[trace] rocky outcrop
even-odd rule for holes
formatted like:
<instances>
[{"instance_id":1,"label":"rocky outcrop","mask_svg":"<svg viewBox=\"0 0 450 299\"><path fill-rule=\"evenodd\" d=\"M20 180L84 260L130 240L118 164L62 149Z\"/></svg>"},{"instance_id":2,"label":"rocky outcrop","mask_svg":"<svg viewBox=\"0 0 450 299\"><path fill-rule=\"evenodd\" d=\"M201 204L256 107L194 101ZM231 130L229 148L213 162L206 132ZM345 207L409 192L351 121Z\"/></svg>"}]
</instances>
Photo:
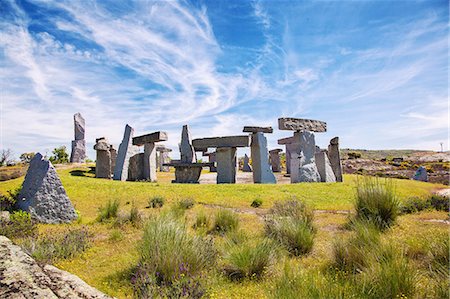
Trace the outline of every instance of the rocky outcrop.
<instances>
[{"instance_id":1,"label":"rocky outcrop","mask_svg":"<svg viewBox=\"0 0 450 299\"><path fill-rule=\"evenodd\" d=\"M78 277L74 275L50 265L40 266L18 246L13 244L9 239L4 236L0 236L0 298L66 298L112 298L90 286Z\"/></svg>"}]
</instances>

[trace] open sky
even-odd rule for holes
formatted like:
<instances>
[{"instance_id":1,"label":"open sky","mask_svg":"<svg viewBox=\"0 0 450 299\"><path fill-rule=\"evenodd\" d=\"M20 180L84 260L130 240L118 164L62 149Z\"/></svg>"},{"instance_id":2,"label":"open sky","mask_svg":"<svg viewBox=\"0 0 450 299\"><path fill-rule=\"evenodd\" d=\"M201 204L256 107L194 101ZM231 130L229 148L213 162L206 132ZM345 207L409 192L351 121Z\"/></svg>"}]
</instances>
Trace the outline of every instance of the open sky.
<instances>
[{"instance_id":1,"label":"open sky","mask_svg":"<svg viewBox=\"0 0 450 299\"><path fill-rule=\"evenodd\" d=\"M200 1L112 1L108 0L28 1L0 0L0 26L1 148L11 148L17 156L23 152L50 153L55 146L66 145L70 152L70 143L73 138L73 114L80 111L86 120L88 156L95 157L92 147L97 137L106 136L117 148L122 138L125 124L133 126L137 135L163 130L169 133L169 141L165 143L176 152L183 124L189 124L193 138L233 135L240 135L244 125L273 126L276 132L267 135L269 148L281 147L276 144L278 138L290 136L291 132L277 130L277 117L296 117L322 120L328 123L328 133L316 133L316 142L324 149L332 137L340 136L341 147L372 149L421 149L440 150L440 141L448 150L448 54L449 6L447 0L407 1L232 1L222 0Z\"/></svg>"}]
</instances>

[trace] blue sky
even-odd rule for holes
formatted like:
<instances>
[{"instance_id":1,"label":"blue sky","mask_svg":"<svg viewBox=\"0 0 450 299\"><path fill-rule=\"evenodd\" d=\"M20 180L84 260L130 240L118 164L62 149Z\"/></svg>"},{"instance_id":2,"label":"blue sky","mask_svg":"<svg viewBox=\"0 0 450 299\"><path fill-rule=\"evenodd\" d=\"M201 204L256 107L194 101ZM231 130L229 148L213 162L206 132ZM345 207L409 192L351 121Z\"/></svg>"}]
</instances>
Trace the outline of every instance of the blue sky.
<instances>
[{"instance_id":1,"label":"blue sky","mask_svg":"<svg viewBox=\"0 0 450 299\"><path fill-rule=\"evenodd\" d=\"M439 150L441 141L448 150L448 49L449 9L447 1L230 1L221 0L201 1L94 1L87 0L63 1L20 1L4 0L0 2L1 130L1 148L12 148L16 155L31 151L50 152L55 146L66 145L69 149L73 134L73 114L80 111L86 120L89 157L94 158L93 143L97 137L105 136L117 147L121 140L125 123L134 126L137 135L162 130L169 132L168 146L176 150L180 137L182 124L189 124L193 138L242 134L243 125L272 125L275 133L267 135L270 148L279 147L275 140L292 135L289 131L277 131L277 117L296 117L322 120L328 122L328 133L316 133L316 143L325 148L332 137L340 136L341 147L376 149L422 149Z\"/></svg>"}]
</instances>

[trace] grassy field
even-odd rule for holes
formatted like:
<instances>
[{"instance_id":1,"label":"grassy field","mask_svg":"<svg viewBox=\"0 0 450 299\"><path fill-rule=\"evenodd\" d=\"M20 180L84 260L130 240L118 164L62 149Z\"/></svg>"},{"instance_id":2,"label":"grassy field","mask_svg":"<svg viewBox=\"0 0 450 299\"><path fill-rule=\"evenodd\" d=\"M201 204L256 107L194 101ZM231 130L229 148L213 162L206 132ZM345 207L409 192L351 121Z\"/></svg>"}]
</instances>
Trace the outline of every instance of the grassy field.
<instances>
[{"instance_id":1,"label":"grassy field","mask_svg":"<svg viewBox=\"0 0 450 299\"><path fill-rule=\"evenodd\" d=\"M57 170L70 199L81 216L81 221L68 225L39 225L39 232L47 235L70 227L86 226L92 235L92 246L83 254L74 258L58 260L55 265L77 275L93 286L110 295L120 298L131 297L133 293L130 281L130 276L139 259L137 246L142 236L142 228L135 227L130 224L119 224L112 222L97 223L98 209L111 199L120 201L119 215L128 213L134 203L145 218L168 211L179 201L186 198L193 198L197 204L191 209L187 210L183 217L191 234L199 233L191 228L197 214L202 213L210 217L221 207L234 211L238 215L240 222L239 230L249 242L261 240L264 234L264 224L262 216L277 201L289 199L293 196L302 199L316 210L314 221L317 231L313 248L309 254L299 257L281 256L263 279L246 279L240 282L233 282L222 275L221 269L225 237L214 234L214 242L219 251L219 260L217 269L208 272L205 280L210 298L265 298L271 296L274 286L274 282L281 274L286 266L307 270L322 269L330 263L333 240L344 238L351 233L343 228L352 210L357 176L345 175L343 183L329 184L307 183L278 185L256 185L250 184L228 185L192 185L170 184L173 173L158 173L159 183L131 182L120 182L94 178L87 168ZM442 221L448 218L447 212L428 211L399 217L396 225L381 236L385 241L405 250L414 250L420 252L421 248L435 239L448 234L448 224ZM401 201L414 196L426 198L434 190L444 188L446 186L407 180L394 180L396 193ZM432 281L420 257L411 261L418 270L419 278L415 298L421 298ZM0 192L4 193L19 186L24 181L23 177L0 183ZM160 209L148 209L148 200L155 196L162 196L165 200L165 205ZM263 202L261 208L253 208L249 205L258 197Z\"/></svg>"}]
</instances>

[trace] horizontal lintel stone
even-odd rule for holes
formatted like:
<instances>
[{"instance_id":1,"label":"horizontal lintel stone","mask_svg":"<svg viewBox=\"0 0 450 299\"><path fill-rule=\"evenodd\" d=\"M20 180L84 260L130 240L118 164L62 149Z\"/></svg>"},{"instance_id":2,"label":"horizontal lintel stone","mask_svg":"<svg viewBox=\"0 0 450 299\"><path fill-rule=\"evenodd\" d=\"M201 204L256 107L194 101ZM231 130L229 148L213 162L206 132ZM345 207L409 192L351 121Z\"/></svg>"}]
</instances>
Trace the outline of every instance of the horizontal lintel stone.
<instances>
[{"instance_id":1,"label":"horizontal lintel stone","mask_svg":"<svg viewBox=\"0 0 450 299\"><path fill-rule=\"evenodd\" d=\"M166 132L161 131L157 131L159 132L156 132L140 136L134 137L133 140L133 145L141 146L147 143L153 143L162 141L166 141L168 140L168 136Z\"/></svg>"},{"instance_id":2,"label":"horizontal lintel stone","mask_svg":"<svg viewBox=\"0 0 450 299\"><path fill-rule=\"evenodd\" d=\"M273 133L273 128L271 127L266 127L248 126L244 126L243 132L258 133L256 132L269 133Z\"/></svg>"},{"instance_id":3,"label":"horizontal lintel stone","mask_svg":"<svg viewBox=\"0 0 450 299\"><path fill-rule=\"evenodd\" d=\"M250 135L244 135L242 136L237 136L215 137L209 138L193 139L192 143L195 149L215 148L226 147L248 147L250 144Z\"/></svg>"},{"instance_id":4,"label":"horizontal lintel stone","mask_svg":"<svg viewBox=\"0 0 450 299\"><path fill-rule=\"evenodd\" d=\"M214 165L214 163L213 162L195 163L184 163L181 162L177 163L164 163L163 166L180 167L208 167Z\"/></svg>"},{"instance_id":5,"label":"horizontal lintel stone","mask_svg":"<svg viewBox=\"0 0 450 299\"><path fill-rule=\"evenodd\" d=\"M305 131L320 132L326 132L327 130L327 126L326 122L321 121L317 120L304 119L294 118L279 118L278 121L279 130Z\"/></svg>"},{"instance_id":6,"label":"horizontal lintel stone","mask_svg":"<svg viewBox=\"0 0 450 299\"><path fill-rule=\"evenodd\" d=\"M287 138L283 138L278 140L278 144L281 145L290 144L294 142L294 138L292 137L285 137Z\"/></svg>"},{"instance_id":7,"label":"horizontal lintel stone","mask_svg":"<svg viewBox=\"0 0 450 299\"><path fill-rule=\"evenodd\" d=\"M282 152L282 149L272 149L274 150L270 150L269 153L277 153Z\"/></svg>"}]
</instances>

